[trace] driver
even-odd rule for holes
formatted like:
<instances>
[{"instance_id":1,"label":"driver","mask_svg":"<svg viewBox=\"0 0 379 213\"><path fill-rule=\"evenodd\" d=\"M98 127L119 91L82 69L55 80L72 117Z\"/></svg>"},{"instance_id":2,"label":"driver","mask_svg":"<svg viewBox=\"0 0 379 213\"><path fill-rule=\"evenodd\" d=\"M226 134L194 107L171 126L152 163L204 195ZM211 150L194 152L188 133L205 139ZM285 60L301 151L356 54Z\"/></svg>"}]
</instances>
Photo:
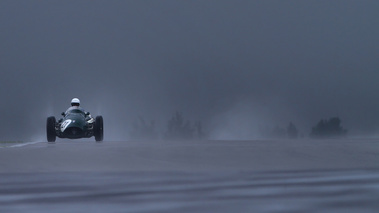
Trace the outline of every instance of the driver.
<instances>
[{"instance_id":1,"label":"driver","mask_svg":"<svg viewBox=\"0 0 379 213\"><path fill-rule=\"evenodd\" d=\"M64 114L67 115L69 112L70 111L74 109L78 109L84 112L86 116L86 120L88 123L92 123L94 120L90 114L90 113L85 111L81 106L80 108L80 100L77 98L73 98L71 101L71 107L68 108Z\"/></svg>"}]
</instances>

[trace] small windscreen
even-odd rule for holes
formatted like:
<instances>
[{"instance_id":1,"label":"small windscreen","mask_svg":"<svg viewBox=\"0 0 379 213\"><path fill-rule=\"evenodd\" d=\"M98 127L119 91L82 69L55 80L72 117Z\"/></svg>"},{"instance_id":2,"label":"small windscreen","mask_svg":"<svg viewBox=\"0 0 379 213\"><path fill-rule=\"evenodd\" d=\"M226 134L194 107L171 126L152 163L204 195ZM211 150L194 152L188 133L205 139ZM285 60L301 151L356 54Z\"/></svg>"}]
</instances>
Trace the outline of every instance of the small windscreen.
<instances>
[{"instance_id":1,"label":"small windscreen","mask_svg":"<svg viewBox=\"0 0 379 213\"><path fill-rule=\"evenodd\" d=\"M79 109L73 109L67 112L70 113L79 113L84 114L84 111Z\"/></svg>"}]
</instances>

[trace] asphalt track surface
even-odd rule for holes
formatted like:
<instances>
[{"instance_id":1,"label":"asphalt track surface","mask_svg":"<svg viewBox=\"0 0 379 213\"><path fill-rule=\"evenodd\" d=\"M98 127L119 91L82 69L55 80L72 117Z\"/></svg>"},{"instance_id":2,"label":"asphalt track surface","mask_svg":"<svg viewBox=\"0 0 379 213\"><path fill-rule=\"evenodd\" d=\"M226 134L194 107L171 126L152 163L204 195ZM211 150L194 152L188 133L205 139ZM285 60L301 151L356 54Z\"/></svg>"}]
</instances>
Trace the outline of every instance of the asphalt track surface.
<instances>
[{"instance_id":1,"label":"asphalt track surface","mask_svg":"<svg viewBox=\"0 0 379 213\"><path fill-rule=\"evenodd\" d=\"M45 142L37 142L3 146L0 150L0 212L379 212L379 140L371 139L317 140L298 140L209 141L139 141L105 142L62 140L52 144Z\"/></svg>"}]
</instances>

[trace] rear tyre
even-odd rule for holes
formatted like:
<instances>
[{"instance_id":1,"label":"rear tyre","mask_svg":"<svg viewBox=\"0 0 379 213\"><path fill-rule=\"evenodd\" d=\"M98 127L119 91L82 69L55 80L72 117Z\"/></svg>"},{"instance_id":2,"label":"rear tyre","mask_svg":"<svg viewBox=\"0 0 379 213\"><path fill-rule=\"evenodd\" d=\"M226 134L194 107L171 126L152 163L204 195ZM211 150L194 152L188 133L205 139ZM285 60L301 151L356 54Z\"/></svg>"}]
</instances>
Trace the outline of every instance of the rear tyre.
<instances>
[{"instance_id":1,"label":"rear tyre","mask_svg":"<svg viewBox=\"0 0 379 213\"><path fill-rule=\"evenodd\" d=\"M94 128L94 133L95 139L98 143L99 142L103 141L103 117L101 116L96 116Z\"/></svg>"},{"instance_id":2,"label":"rear tyre","mask_svg":"<svg viewBox=\"0 0 379 213\"><path fill-rule=\"evenodd\" d=\"M56 134L55 130L56 120L54 116L52 116L47 118L46 128L47 136L47 141L50 142L55 142L56 140Z\"/></svg>"}]
</instances>

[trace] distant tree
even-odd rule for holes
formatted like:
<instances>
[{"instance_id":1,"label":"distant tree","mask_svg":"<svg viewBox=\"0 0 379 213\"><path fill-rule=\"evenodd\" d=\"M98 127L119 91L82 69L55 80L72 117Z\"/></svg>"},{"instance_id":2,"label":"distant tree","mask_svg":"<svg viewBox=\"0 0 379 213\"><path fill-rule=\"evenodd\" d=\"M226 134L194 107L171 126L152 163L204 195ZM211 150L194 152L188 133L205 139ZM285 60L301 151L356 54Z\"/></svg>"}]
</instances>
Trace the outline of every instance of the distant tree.
<instances>
[{"instance_id":1,"label":"distant tree","mask_svg":"<svg viewBox=\"0 0 379 213\"><path fill-rule=\"evenodd\" d=\"M292 139L298 138L298 131L295 125L291 122L290 122L287 128L287 136Z\"/></svg>"},{"instance_id":2,"label":"distant tree","mask_svg":"<svg viewBox=\"0 0 379 213\"><path fill-rule=\"evenodd\" d=\"M181 113L180 112L176 112L174 116L168 121L167 127L167 131L165 135L166 140L167 139L192 139L193 137L194 129L191 125L191 124L189 120L185 121Z\"/></svg>"},{"instance_id":3,"label":"distant tree","mask_svg":"<svg viewBox=\"0 0 379 213\"><path fill-rule=\"evenodd\" d=\"M182 113L178 112L176 112L167 123L167 130L164 136L167 139L183 139L187 140L192 139L205 139L208 135L204 132L202 123L199 121L196 122L192 125L190 121L184 119Z\"/></svg>"},{"instance_id":4,"label":"distant tree","mask_svg":"<svg viewBox=\"0 0 379 213\"><path fill-rule=\"evenodd\" d=\"M157 134L155 130L155 121L153 120L148 123L140 116L138 119L134 120L132 124L132 127L130 133L130 137L133 139L157 139Z\"/></svg>"},{"instance_id":5,"label":"distant tree","mask_svg":"<svg viewBox=\"0 0 379 213\"><path fill-rule=\"evenodd\" d=\"M342 127L340 118L337 117L333 117L328 120L324 119L323 119L318 122L317 125L313 127L311 133L310 132L310 137L317 138L324 138L339 137L346 136L347 134L347 130Z\"/></svg>"}]
</instances>

